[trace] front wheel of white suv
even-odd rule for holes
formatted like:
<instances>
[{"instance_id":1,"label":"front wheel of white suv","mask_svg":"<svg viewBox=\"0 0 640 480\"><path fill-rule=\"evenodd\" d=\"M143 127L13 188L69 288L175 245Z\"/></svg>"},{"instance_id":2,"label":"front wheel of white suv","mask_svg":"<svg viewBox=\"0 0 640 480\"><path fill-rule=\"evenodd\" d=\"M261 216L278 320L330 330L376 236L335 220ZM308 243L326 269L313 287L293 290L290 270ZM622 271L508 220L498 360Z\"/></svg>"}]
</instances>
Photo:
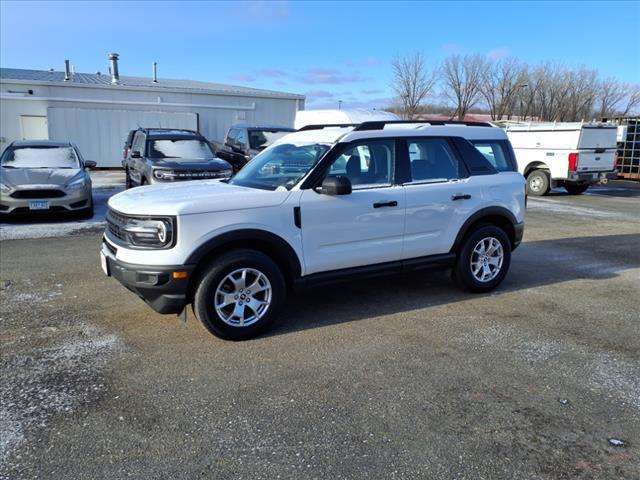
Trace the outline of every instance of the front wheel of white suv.
<instances>
[{"instance_id":1,"label":"front wheel of white suv","mask_svg":"<svg viewBox=\"0 0 640 480\"><path fill-rule=\"evenodd\" d=\"M454 271L455 280L463 289L474 292L487 292L497 287L505 277L510 265L511 251L511 244L507 235L501 228L493 225L486 225L478 228L468 235L459 251Z\"/></svg>"},{"instance_id":2,"label":"front wheel of white suv","mask_svg":"<svg viewBox=\"0 0 640 480\"><path fill-rule=\"evenodd\" d=\"M206 329L211 333L221 338L231 340L244 340L252 338L263 332L276 318L285 298L286 288L284 279L279 268L271 258L257 251L245 249L239 249L224 254L211 261L205 269L196 288L193 303L194 313Z\"/></svg>"}]
</instances>

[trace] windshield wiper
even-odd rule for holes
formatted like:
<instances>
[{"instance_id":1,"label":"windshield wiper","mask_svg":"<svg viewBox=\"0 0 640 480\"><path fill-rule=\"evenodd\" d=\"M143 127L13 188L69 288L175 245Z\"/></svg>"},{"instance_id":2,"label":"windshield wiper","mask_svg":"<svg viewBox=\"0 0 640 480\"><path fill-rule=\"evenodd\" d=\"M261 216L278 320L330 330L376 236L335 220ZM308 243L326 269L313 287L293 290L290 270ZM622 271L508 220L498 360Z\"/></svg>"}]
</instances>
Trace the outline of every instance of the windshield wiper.
<instances>
[{"instance_id":1,"label":"windshield wiper","mask_svg":"<svg viewBox=\"0 0 640 480\"><path fill-rule=\"evenodd\" d=\"M20 167L16 167L11 165L2 165L2 168L15 169L16 169Z\"/></svg>"}]
</instances>

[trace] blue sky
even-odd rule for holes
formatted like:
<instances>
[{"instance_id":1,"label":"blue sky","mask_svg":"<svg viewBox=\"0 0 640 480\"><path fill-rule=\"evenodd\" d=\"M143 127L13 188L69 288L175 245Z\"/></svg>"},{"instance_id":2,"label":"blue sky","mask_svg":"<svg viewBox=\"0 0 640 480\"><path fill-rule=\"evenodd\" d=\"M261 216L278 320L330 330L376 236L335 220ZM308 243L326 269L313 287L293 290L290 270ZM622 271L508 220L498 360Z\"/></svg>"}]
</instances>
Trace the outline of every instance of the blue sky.
<instances>
[{"instance_id":1,"label":"blue sky","mask_svg":"<svg viewBox=\"0 0 640 480\"><path fill-rule=\"evenodd\" d=\"M387 107L392 97L390 60L395 56L421 51L430 64L437 64L449 54L479 53L495 58L513 56L530 63L553 61L572 67L583 65L626 82L640 83L640 2L591 2L583 1L561 2L313 2L309 1L195 2L26 2L0 1L0 65L6 67L62 70L64 58L69 58L78 72L108 71L107 53L113 51L120 53L120 71L122 75L150 76L152 61L158 61L159 78L185 78L302 93L308 95L307 108L337 105L339 99L346 106Z\"/></svg>"}]
</instances>

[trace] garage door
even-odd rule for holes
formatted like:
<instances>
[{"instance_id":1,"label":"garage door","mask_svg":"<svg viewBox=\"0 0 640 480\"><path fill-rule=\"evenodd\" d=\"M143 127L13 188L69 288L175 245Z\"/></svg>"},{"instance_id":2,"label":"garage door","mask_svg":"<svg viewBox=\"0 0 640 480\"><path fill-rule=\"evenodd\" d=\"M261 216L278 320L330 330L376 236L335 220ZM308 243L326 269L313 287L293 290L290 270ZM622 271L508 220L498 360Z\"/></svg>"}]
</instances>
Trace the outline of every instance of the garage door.
<instances>
[{"instance_id":1,"label":"garage door","mask_svg":"<svg viewBox=\"0 0 640 480\"><path fill-rule=\"evenodd\" d=\"M121 167L123 145L129 131L138 127L177 128L196 130L198 126L198 118L196 113L161 112L116 110L68 108L48 107L49 139L59 141L70 141L76 144L86 159L96 161L99 167Z\"/></svg>"}]
</instances>

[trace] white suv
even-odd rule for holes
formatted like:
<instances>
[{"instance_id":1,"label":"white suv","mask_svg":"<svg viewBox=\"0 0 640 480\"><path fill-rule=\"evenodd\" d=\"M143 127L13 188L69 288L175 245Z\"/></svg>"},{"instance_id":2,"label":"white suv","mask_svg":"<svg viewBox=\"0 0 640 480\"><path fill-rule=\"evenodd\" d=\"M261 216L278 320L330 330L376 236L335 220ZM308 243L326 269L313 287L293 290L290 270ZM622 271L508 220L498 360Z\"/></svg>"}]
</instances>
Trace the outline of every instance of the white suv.
<instances>
[{"instance_id":1,"label":"white suv","mask_svg":"<svg viewBox=\"0 0 640 480\"><path fill-rule=\"evenodd\" d=\"M353 126L309 126L284 137L258 155L231 179L148 186L126 191L111 198L101 256L103 269L161 313L185 313L190 303L197 317L212 334L237 341L258 335L276 318L288 292L296 286L432 267L452 268L454 278L465 290L487 292L501 283L510 265L511 252L520 244L524 231L525 180L517 171L514 156L504 131L488 124L445 122L368 122Z\"/></svg>"}]
</instances>

